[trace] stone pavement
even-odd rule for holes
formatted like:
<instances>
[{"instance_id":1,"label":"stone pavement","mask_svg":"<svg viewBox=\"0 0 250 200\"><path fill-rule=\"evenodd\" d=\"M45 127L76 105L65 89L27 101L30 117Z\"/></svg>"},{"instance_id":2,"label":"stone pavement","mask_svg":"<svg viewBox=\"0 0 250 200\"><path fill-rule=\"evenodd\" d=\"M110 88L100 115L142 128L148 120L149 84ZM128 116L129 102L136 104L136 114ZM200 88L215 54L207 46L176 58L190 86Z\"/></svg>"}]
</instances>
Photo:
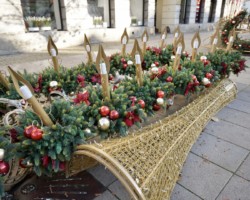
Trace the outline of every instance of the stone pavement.
<instances>
[{"instance_id":1,"label":"stone pavement","mask_svg":"<svg viewBox=\"0 0 250 200\"><path fill-rule=\"evenodd\" d=\"M239 77L231 76L231 79L236 82L238 89L238 94L236 100L231 103L220 111L216 116L218 120L209 122L192 148L185 163L179 180L175 187L170 200L198 200L202 199L213 200L250 200L250 69L246 69L248 71L240 73ZM99 165L87 171L105 188L103 193L96 195L95 200L129 200L130 198L128 194L119 181L106 169L103 166ZM37 71L48 65L48 57L46 52L41 53L21 54L14 55L0 56L0 69L4 69L8 64L19 70L26 68L29 71ZM86 58L83 48L80 46L59 50L63 65L69 67L83 62ZM120 51L120 45L116 43L103 45L107 55ZM154 36L149 45L157 46L159 35ZM211 33L201 33L202 40L207 39ZM192 34L185 35L186 41L190 41ZM246 57L248 66L250 66L250 58ZM17 187L13 192L17 193L20 187ZM167 41L170 42L173 38L169 36ZM128 48L131 49L132 40ZM98 45L94 45L95 51ZM187 42L186 46L190 46ZM15 198L19 199L17 195Z\"/></svg>"}]
</instances>

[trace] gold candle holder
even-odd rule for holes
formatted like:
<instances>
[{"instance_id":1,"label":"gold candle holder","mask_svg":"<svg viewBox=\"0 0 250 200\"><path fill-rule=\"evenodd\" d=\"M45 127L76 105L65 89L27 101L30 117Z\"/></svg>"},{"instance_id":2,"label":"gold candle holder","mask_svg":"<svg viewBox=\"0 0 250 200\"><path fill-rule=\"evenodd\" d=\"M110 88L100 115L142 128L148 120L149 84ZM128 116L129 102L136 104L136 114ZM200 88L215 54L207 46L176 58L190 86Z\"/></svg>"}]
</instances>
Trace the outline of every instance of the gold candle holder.
<instances>
[{"instance_id":1,"label":"gold candle holder","mask_svg":"<svg viewBox=\"0 0 250 200\"><path fill-rule=\"evenodd\" d=\"M84 44L83 44L88 56L88 62L86 63L90 64L93 63L93 59L91 51L91 46L89 41L85 33L84 35Z\"/></svg>"},{"instance_id":2,"label":"gold candle holder","mask_svg":"<svg viewBox=\"0 0 250 200\"><path fill-rule=\"evenodd\" d=\"M139 44L137 40L138 39L135 39L133 48L131 54L132 58L134 58L136 65L136 79L139 86L142 86L143 84L143 74L142 70L141 61L143 58L142 52L139 46Z\"/></svg>"},{"instance_id":3,"label":"gold candle holder","mask_svg":"<svg viewBox=\"0 0 250 200\"><path fill-rule=\"evenodd\" d=\"M213 51L215 51L218 44L218 41L220 37L219 34L219 27L218 29L217 27L215 32L211 37L211 48L210 52L213 53L215 52Z\"/></svg>"},{"instance_id":4,"label":"gold candle holder","mask_svg":"<svg viewBox=\"0 0 250 200\"><path fill-rule=\"evenodd\" d=\"M228 38L228 42L226 50L226 52L230 52L232 48L236 35L235 28L233 28L233 29L230 33Z\"/></svg>"},{"instance_id":5,"label":"gold candle holder","mask_svg":"<svg viewBox=\"0 0 250 200\"><path fill-rule=\"evenodd\" d=\"M56 72L59 73L59 65L57 56L58 54L58 50L56 46L53 41L51 36L49 36L47 48L49 54L52 58L53 65Z\"/></svg>"},{"instance_id":6,"label":"gold candle holder","mask_svg":"<svg viewBox=\"0 0 250 200\"><path fill-rule=\"evenodd\" d=\"M110 100L110 90L108 74L110 70L110 64L108 59L103 49L102 45L99 45L99 48L96 60L96 68L99 73L100 75L101 73L101 81L103 93L103 98Z\"/></svg>"},{"instance_id":7,"label":"gold candle holder","mask_svg":"<svg viewBox=\"0 0 250 200\"><path fill-rule=\"evenodd\" d=\"M197 51L201 44L201 41L199 31L197 31L194 35L191 41L192 51L192 61L195 61L196 59Z\"/></svg>"},{"instance_id":8,"label":"gold candle holder","mask_svg":"<svg viewBox=\"0 0 250 200\"><path fill-rule=\"evenodd\" d=\"M175 29L173 33L174 35L173 45L173 49L176 49L176 43L179 37L181 32L180 29L179 24Z\"/></svg>"},{"instance_id":9,"label":"gold candle holder","mask_svg":"<svg viewBox=\"0 0 250 200\"><path fill-rule=\"evenodd\" d=\"M123 57L124 56L126 55L126 46L128 43L129 39L126 28L125 28L123 33L121 37L122 51L121 53Z\"/></svg>"},{"instance_id":10,"label":"gold candle holder","mask_svg":"<svg viewBox=\"0 0 250 200\"><path fill-rule=\"evenodd\" d=\"M9 87L10 84L7 80L0 71L0 80L2 85L8 90L9 90L10 86Z\"/></svg>"},{"instance_id":11,"label":"gold candle holder","mask_svg":"<svg viewBox=\"0 0 250 200\"><path fill-rule=\"evenodd\" d=\"M161 37L160 48L163 49L165 45L165 40L167 36L167 34L166 30L165 30Z\"/></svg>"},{"instance_id":12,"label":"gold candle holder","mask_svg":"<svg viewBox=\"0 0 250 200\"><path fill-rule=\"evenodd\" d=\"M52 126L53 124L52 120L50 118L44 110L41 105L34 96L33 94L34 92L32 87L30 83L26 80L19 74L14 71L11 67L8 67L8 70L10 74L13 81L14 86L16 90L22 98L28 101L28 102L32 107L32 108L37 115L39 116L43 123L44 124L47 126ZM24 85L20 87L18 82L20 82Z\"/></svg>"},{"instance_id":13,"label":"gold candle holder","mask_svg":"<svg viewBox=\"0 0 250 200\"><path fill-rule=\"evenodd\" d=\"M147 32L147 31L146 27L141 37L141 39L143 43L143 47L142 54L145 55L147 42L149 38L149 36Z\"/></svg>"},{"instance_id":14,"label":"gold candle holder","mask_svg":"<svg viewBox=\"0 0 250 200\"><path fill-rule=\"evenodd\" d=\"M181 33L180 34L176 42L176 48L174 49L175 57L174 63L173 65L173 69L176 71L178 69L180 62L180 58L183 51L185 50L184 35L185 34Z\"/></svg>"}]
</instances>

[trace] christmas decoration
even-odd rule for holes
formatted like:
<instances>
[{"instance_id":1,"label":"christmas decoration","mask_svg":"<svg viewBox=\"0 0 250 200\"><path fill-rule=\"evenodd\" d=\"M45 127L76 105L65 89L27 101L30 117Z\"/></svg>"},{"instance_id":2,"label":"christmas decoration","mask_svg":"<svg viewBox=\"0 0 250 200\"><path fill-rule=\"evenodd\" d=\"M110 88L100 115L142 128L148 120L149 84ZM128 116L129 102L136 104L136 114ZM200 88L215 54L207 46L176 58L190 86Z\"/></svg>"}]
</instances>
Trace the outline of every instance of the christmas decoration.
<instances>
[{"instance_id":1,"label":"christmas decoration","mask_svg":"<svg viewBox=\"0 0 250 200\"><path fill-rule=\"evenodd\" d=\"M146 105L144 99L143 101L142 99L138 101L138 103L142 109L144 109Z\"/></svg>"},{"instance_id":2,"label":"christmas decoration","mask_svg":"<svg viewBox=\"0 0 250 200\"><path fill-rule=\"evenodd\" d=\"M98 125L98 126L100 129L105 131L105 130L109 129L110 125L110 123L109 119L108 119L104 117L103 116L100 120L99 118Z\"/></svg>"},{"instance_id":3,"label":"christmas decoration","mask_svg":"<svg viewBox=\"0 0 250 200\"><path fill-rule=\"evenodd\" d=\"M114 110L111 110L109 114L109 116L111 120L115 120L119 118L119 114L118 111Z\"/></svg>"},{"instance_id":4,"label":"christmas decoration","mask_svg":"<svg viewBox=\"0 0 250 200\"><path fill-rule=\"evenodd\" d=\"M32 132L37 130L38 128L35 126L31 125L26 127L25 126L24 132L24 136L27 138L31 138L31 134Z\"/></svg>"},{"instance_id":5,"label":"christmas decoration","mask_svg":"<svg viewBox=\"0 0 250 200\"><path fill-rule=\"evenodd\" d=\"M164 98L165 94L164 91L160 90L158 91L157 92L157 97L160 98Z\"/></svg>"},{"instance_id":6,"label":"christmas decoration","mask_svg":"<svg viewBox=\"0 0 250 200\"><path fill-rule=\"evenodd\" d=\"M37 129L32 130L31 135L31 139L34 140L41 140L42 139L43 131L42 130L37 128Z\"/></svg>"},{"instance_id":7,"label":"christmas decoration","mask_svg":"<svg viewBox=\"0 0 250 200\"><path fill-rule=\"evenodd\" d=\"M158 105L162 106L164 103L164 99L162 98L157 98L156 101L157 105Z\"/></svg>"},{"instance_id":8,"label":"christmas decoration","mask_svg":"<svg viewBox=\"0 0 250 200\"><path fill-rule=\"evenodd\" d=\"M109 107L105 106L102 106L100 109L100 113L102 117L105 117L109 115L110 111Z\"/></svg>"},{"instance_id":9,"label":"christmas decoration","mask_svg":"<svg viewBox=\"0 0 250 200\"><path fill-rule=\"evenodd\" d=\"M5 151L4 149L0 148L0 161L2 161L4 157Z\"/></svg>"},{"instance_id":10,"label":"christmas decoration","mask_svg":"<svg viewBox=\"0 0 250 200\"><path fill-rule=\"evenodd\" d=\"M10 168L8 163L4 161L0 161L0 175L5 175L9 172L9 168Z\"/></svg>"}]
</instances>

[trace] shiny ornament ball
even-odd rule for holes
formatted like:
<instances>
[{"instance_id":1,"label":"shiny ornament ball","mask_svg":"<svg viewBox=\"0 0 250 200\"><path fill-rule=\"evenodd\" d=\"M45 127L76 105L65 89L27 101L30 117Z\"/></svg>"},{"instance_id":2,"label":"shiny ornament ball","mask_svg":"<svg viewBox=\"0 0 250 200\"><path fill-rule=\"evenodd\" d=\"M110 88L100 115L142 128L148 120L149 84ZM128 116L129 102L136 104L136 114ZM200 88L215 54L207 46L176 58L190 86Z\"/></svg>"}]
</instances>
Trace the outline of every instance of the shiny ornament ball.
<instances>
[{"instance_id":1,"label":"shiny ornament ball","mask_svg":"<svg viewBox=\"0 0 250 200\"><path fill-rule=\"evenodd\" d=\"M151 70L152 74L158 74L158 68L156 67L152 67Z\"/></svg>"},{"instance_id":2,"label":"shiny ornament ball","mask_svg":"<svg viewBox=\"0 0 250 200\"><path fill-rule=\"evenodd\" d=\"M0 161L0 175L6 175L9 171L10 168L8 163L4 161Z\"/></svg>"},{"instance_id":3,"label":"shiny ornament ball","mask_svg":"<svg viewBox=\"0 0 250 200\"><path fill-rule=\"evenodd\" d=\"M156 67L156 66L153 62L151 65L151 68Z\"/></svg>"},{"instance_id":4,"label":"shiny ornament ball","mask_svg":"<svg viewBox=\"0 0 250 200\"><path fill-rule=\"evenodd\" d=\"M133 65L133 61L129 60L127 62L128 65Z\"/></svg>"},{"instance_id":5,"label":"shiny ornament ball","mask_svg":"<svg viewBox=\"0 0 250 200\"><path fill-rule=\"evenodd\" d=\"M31 139L37 141L37 140L41 140L42 139L43 131L40 129L36 129L32 131L31 134Z\"/></svg>"},{"instance_id":6,"label":"shiny ornament ball","mask_svg":"<svg viewBox=\"0 0 250 200\"><path fill-rule=\"evenodd\" d=\"M164 103L164 99L162 98L157 98L156 101L157 105L163 105Z\"/></svg>"},{"instance_id":7,"label":"shiny ornament ball","mask_svg":"<svg viewBox=\"0 0 250 200\"><path fill-rule=\"evenodd\" d=\"M27 138L31 138L31 134L33 130L34 132L34 130L39 129L35 126L32 125L28 126L24 129L24 136Z\"/></svg>"},{"instance_id":8,"label":"shiny ornament ball","mask_svg":"<svg viewBox=\"0 0 250 200\"><path fill-rule=\"evenodd\" d=\"M4 149L0 148L0 161L2 161L4 157L5 151Z\"/></svg>"},{"instance_id":9,"label":"shiny ornament ball","mask_svg":"<svg viewBox=\"0 0 250 200\"><path fill-rule=\"evenodd\" d=\"M158 91L157 92L157 97L159 98L163 98L165 94L164 91L160 90Z\"/></svg>"},{"instance_id":10,"label":"shiny ornament ball","mask_svg":"<svg viewBox=\"0 0 250 200\"><path fill-rule=\"evenodd\" d=\"M108 106L103 106L99 109L101 110L99 111L102 117L105 117L109 115L110 111L110 110Z\"/></svg>"},{"instance_id":11,"label":"shiny ornament ball","mask_svg":"<svg viewBox=\"0 0 250 200\"><path fill-rule=\"evenodd\" d=\"M208 78L204 78L203 77L202 82L205 86L211 83Z\"/></svg>"},{"instance_id":12,"label":"shiny ornament ball","mask_svg":"<svg viewBox=\"0 0 250 200\"><path fill-rule=\"evenodd\" d=\"M139 100L138 103L143 110L145 107L145 101L143 100Z\"/></svg>"},{"instance_id":13,"label":"shiny ornament ball","mask_svg":"<svg viewBox=\"0 0 250 200\"><path fill-rule=\"evenodd\" d=\"M154 104L153 106L153 110L156 111L160 110L161 106L160 108L160 105Z\"/></svg>"},{"instance_id":14,"label":"shiny ornament ball","mask_svg":"<svg viewBox=\"0 0 250 200\"><path fill-rule=\"evenodd\" d=\"M205 75L207 79L210 79L214 76L210 73L206 73L206 75Z\"/></svg>"},{"instance_id":15,"label":"shiny ornament ball","mask_svg":"<svg viewBox=\"0 0 250 200\"><path fill-rule=\"evenodd\" d=\"M56 81L51 81L50 84L49 84L51 88L57 88L58 86L58 82Z\"/></svg>"},{"instance_id":16,"label":"shiny ornament ball","mask_svg":"<svg viewBox=\"0 0 250 200\"><path fill-rule=\"evenodd\" d=\"M84 129L84 131L88 134L92 133L90 132L92 131L88 128Z\"/></svg>"},{"instance_id":17,"label":"shiny ornament ball","mask_svg":"<svg viewBox=\"0 0 250 200\"><path fill-rule=\"evenodd\" d=\"M202 56L201 55L200 60L203 61L207 60L207 57L206 56Z\"/></svg>"},{"instance_id":18,"label":"shiny ornament ball","mask_svg":"<svg viewBox=\"0 0 250 200\"><path fill-rule=\"evenodd\" d=\"M166 82L172 82L173 80L174 79L170 76L169 75L166 79Z\"/></svg>"},{"instance_id":19,"label":"shiny ornament ball","mask_svg":"<svg viewBox=\"0 0 250 200\"><path fill-rule=\"evenodd\" d=\"M105 130L109 129L110 125L110 120L104 117L103 116L100 120L99 118L98 125L98 126L100 129L105 131Z\"/></svg>"},{"instance_id":20,"label":"shiny ornament ball","mask_svg":"<svg viewBox=\"0 0 250 200\"><path fill-rule=\"evenodd\" d=\"M112 110L109 115L109 116L111 120L115 120L119 118L119 114L118 111L114 110Z\"/></svg>"}]
</instances>

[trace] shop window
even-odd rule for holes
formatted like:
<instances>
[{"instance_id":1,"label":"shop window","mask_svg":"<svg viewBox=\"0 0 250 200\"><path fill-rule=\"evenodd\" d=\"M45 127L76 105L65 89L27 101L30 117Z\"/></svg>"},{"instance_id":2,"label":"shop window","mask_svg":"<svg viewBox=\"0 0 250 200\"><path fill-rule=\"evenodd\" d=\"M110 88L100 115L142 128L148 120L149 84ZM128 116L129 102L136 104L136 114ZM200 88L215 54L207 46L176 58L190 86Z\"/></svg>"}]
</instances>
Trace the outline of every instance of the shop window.
<instances>
[{"instance_id":1,"label":"shop window","mask_svg":"<svg viewBox=\"0 0 250 200\"><path fill-rule=\"evenodd\" d=\"M88 6L88 11L89 15L93 18L93 25L96 27L111 27L111 11L110 13L111 7L111 3L113 3L109 0L87 0Z\"/></svg>"},{"instance_id":2,"label":"shop window","mask_svg":"<svg viewBox=\"0 0 250 200\"><path fill-rule=\"evenodd\" d=\"M198 23L202 23L203 21L204 14L204 10L205 0L197 0L196 7L196 15L195 22Z\"/></svg>"},{"instance_id":3,"label":"shop window","mask_svg":"<svg viewBox=\"0 0 250 200\"><path fill-rule=\"evenodd\" d=\"M133 26L142 26L143 24L144 18L143 14L144 16L144 1L142 0L130 0L130 8L131 24Z\"/></svg>"},{"instance_id":4,"label":"shop window","mask_svg":"<svg viewBox=\"0 0 250 200\"><path fill-rule=\"evenodd\" d=\"M211 0L210 8L208 22L211 22L209 23L214 22L216 10L216 6L217 2L216 0Z\"/></svg>"},{"instance_id":5,"label":"shop window","mask_svg":"<svg viewBox=\"0 0 250 200\"><path fill-rule=\"evenodd\" d=\"M60 2L51 0L21 0L21 4L23 12L23 15L25 23L27 30L31 31L35 31L46 30L56 29L60 30L63 29L61 22L61 16L59 12L60 12L59 5Z\"/></svg>"},{"instance_id":6,"label":"shop window","mask_svg":"<svg viewBox=\"0 0 250 200\"><path fill-rule=\"evenodd\" d=\"M179 23L183 24L187 24L189 23L189 19L191 6L191 0L182 0L181 3L180 15L179 19Z\"/></svg>"}]
</instances>

